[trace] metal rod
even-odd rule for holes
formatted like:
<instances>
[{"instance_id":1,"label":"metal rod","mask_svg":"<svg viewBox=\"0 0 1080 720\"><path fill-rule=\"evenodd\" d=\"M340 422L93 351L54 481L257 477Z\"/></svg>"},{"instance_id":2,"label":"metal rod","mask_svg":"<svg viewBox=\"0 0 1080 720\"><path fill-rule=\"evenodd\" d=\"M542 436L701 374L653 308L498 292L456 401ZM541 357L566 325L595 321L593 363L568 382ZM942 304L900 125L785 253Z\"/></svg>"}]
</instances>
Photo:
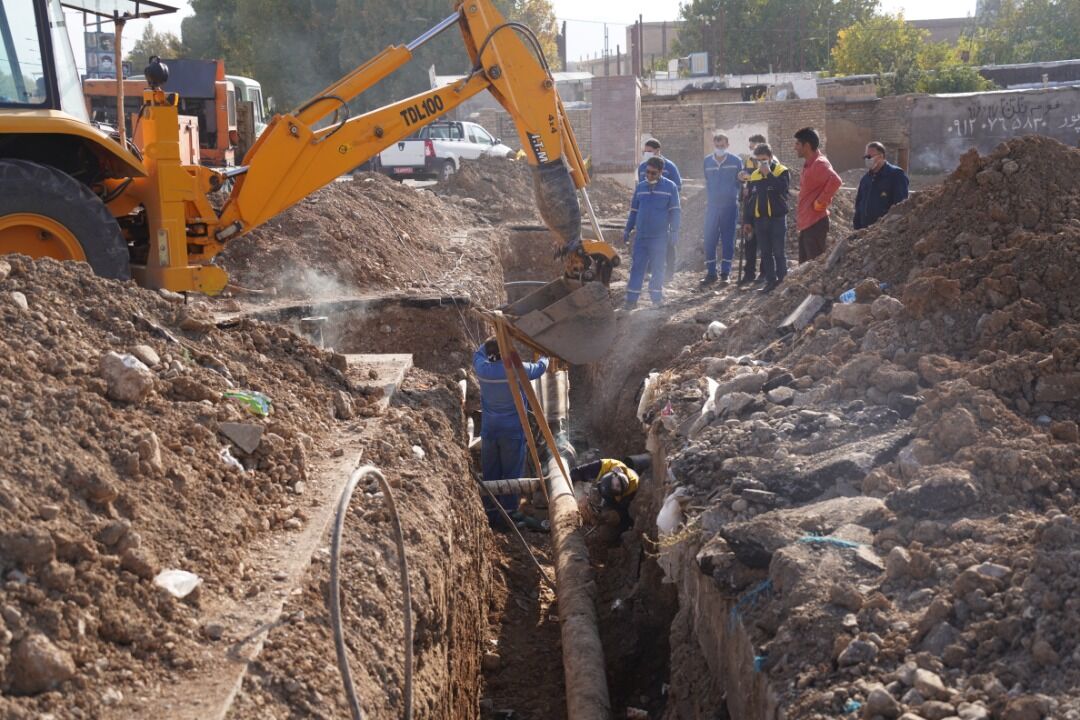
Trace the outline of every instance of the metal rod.
<instances>
[{"instance_id":1,"label":"metal rod","mask_svg":"<svg viewBox=\"0 0 1080 720\"><path fill-rule=\"evenodd\" d=\"M125 93L122 60L122 35L125 24L124 20L117 18L115 22L115 36L114 41L115 65L117 88L117 106L118 130L121 147L127 151L127 140L125 110L124 105Z\"/></svg>"},{"instance_id":2,"label":"metal rod","mask_svg":"<svg viewBox=\"0 0 1080 720\"><path fill-rule=\"evenodd\" d=\"M459 21L461 16L460 13L454 13L442 21L437 25L430 29L407 45L405 46L410 52L425 44Z\"/></svg>"},{"instance_id":3,"label":"metal rod","mask_svg":"<svg viewBox=\"0 0 1080 720\"><path fill-rule=\"evenodd\" d=\"M587 212L598 241L604 242L604 240L600 225L593 206L589 197L587 190L583 187L581 188L581 192Z\"/></svg>"}]
</instances>

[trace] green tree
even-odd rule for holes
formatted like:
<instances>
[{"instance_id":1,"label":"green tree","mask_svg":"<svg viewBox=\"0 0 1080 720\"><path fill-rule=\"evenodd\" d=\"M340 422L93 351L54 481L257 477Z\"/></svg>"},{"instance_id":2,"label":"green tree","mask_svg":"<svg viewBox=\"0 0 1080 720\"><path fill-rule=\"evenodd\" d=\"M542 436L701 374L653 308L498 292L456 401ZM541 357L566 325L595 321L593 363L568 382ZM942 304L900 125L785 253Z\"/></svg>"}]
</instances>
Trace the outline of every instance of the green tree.
<instances>
[{"instance_id":1,"label":"green tree","mask_svg":"<svg viewBox=\"0 0 1080 720\"><path fill-rule=\"evenodd\" d=\"M152 22L147 22L139 39L135 41L130 50L125 57L126 60L135 64L141 69L140 63L146 63L149 57L154 55L164 58L174 58L180 55L182 50L182 44L180 38L170 32L159 33L155 31Z\"/></svg>"},{"instance_id":2,"label":"green tree","mask_svg":"<svg viewBox=\"0 0 1080 720\"><path fill-rule=\"evenodd\" d=\"M920 56L930 35L928 31L916 28L908 24L901 15L879 15L840 30L837 45L832 49L833 70L840 75L881 74L918 68Z\"/></svg>"},{"instance_id":3,"label":"green tree","mask_svg":"<svg viewBox=\"0 0 1080 720\"><path fill-rule=\"evenodd\" d=\"M685 24L675 45L678 54L707 51L715 72L723 73L816 70L826 67L839 30L872 15L878 7L878 0L690 0L680 6L680 15Z\"/></svg>"},{"instance_id":4,"label":"green tree","mask_svg":"<svg viewBox=\"0 0 1080 720\"><path fill-rule=\"evenodd\" d=\"M1056 61L1075 58L1080 50L1080 0L997 0L992 4L991 11L984 14L984 21L976 37L979 49L978 61L987 64L997 64Z\"/></svg>"},{"instance_id":5,"label":"green tree","mask_svg":"<svg viewBox=\"0 0 1080 720\"><path fill-rule=\"evenodd\" d=\"M981 76L975 67L952 62L946 62L936 67L923 72L916 84L916 91L933 94L942 93L977 92L991 90L996 87L993 82Z\"/></svg>"},{"instance_id":6,"label":"green tree","mask_svg":"<svg viewBox=\"0 0 1080 720\"><path fill-rule=\"evenodd\" d=\"M509 12L510 20L521 22L530 27L537 36L544 54L553 70L560 70L557 43L558 25L552 4L549 0L516 0Z\"/></svg>"},{"instance_id":7,"label":"green tree","mask_svg":"<svg viewBox=\"0 0 1080 720\"><path fill-rule=\"evenodd\" d=\"M294 108L391 45L409 42L450 14L450 3L432 0L397 0L392 6L373 0L192 0L193 16L185 19L182 27L185 50L190 57L225 59L228 72L250 76L262 82L267 97L273 97L278 108ZM466 73L471 67L459 32L453 28L418 50L412 61L351 102L354 112L364 112L428 89L427 67L434 65L441 74ZM550 0L496 0L495 5L511 19L521 19L534 28L551 63L557 63L556 28Z\"/></svg>"}]
</instances>

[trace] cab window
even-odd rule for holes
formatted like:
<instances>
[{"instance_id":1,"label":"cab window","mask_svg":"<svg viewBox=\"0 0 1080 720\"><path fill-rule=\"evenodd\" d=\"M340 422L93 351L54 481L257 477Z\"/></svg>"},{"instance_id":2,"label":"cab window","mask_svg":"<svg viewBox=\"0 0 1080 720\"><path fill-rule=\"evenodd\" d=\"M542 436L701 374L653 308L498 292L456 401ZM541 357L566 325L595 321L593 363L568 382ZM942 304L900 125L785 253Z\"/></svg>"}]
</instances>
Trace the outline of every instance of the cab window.
<instances>
[{"instance_id":1,"label":"cab window","mask_svg":"<svg viewBox=\"0 0 1080 720\"><path fill-rule=\"evenodd\" d=\"M0 104L38 106L47 104L48 99L48 84L46 80L42 45L33 5L29 2L0 4Z\"/></svg>"}]
</instances>

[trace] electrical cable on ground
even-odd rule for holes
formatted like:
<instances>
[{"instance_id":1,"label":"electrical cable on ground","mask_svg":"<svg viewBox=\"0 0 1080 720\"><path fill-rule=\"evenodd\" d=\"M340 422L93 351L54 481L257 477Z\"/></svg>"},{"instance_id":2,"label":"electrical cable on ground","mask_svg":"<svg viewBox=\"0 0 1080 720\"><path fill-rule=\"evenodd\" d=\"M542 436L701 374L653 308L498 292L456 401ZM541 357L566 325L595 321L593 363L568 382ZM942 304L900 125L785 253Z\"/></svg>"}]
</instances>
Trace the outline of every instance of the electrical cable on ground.
<instances>
[{"instance_id":1,"label":"electrical cable on ground","mask_svg":"<svg viewBox=\"0 0 1080 720\"><path fill-rule=\"evenodd\" d=\"M345 520L350 502L356 487L363 480L374 476L379 483L392 520L397 547L403 603L405 661L403 703L403 719L408 720L412 718L413 640L413 621L410 588L404 538L400 520L389 484L383 474L375 466L367 465L354 470L340 498L336 512L331 541L329 608L338 664L353 720L363 720L363 714L353 681L346 648L341 612L340 565L341 544Z\"/></svg>"}]
</instances>

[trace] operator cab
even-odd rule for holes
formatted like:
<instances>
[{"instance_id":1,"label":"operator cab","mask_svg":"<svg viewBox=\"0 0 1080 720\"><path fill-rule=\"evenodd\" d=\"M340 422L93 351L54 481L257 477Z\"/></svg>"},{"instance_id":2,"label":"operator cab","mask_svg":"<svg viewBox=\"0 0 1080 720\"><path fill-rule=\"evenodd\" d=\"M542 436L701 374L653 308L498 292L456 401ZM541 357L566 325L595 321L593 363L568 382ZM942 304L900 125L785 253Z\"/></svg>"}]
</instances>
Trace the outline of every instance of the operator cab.
<instances>
[{"instance_id":1,"label":"operator cab","mask_svg":"<svg viewBox=\"0 0 1080 720\"><path fill-rule=\"evenodd\" d=\"M0 0L0 108L34 110L59 110L85 122L89 120L83 100L79 74L75 61L60 0ZM97 5L118 5L122 3L103 3L95 1Z\"/></svg>"}]
</instances>

